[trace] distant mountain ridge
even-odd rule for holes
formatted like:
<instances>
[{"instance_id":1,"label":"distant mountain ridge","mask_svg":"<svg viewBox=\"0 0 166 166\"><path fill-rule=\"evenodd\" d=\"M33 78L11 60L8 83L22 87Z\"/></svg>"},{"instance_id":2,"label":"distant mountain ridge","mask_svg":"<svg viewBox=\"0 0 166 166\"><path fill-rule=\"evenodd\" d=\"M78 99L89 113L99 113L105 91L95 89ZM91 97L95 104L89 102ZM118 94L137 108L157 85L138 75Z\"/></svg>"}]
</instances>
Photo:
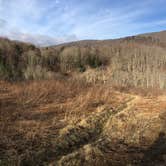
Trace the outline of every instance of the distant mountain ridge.
<instances>
[{"instance_id":1,"label":"distant mountain ridge","mask_svg":"<svg viewBox=\"0 0 166 166\"><path fill-rule=\"evenodd\" d=\"M153 38L154 40L158 40L163 43L166 43L166 30L157 32L146 33L142 34L134 35L129 36L115 39L97 40L84 40L76 41L67 43L57 44L59 45L49 46L52 47L59 46L68 45L81 44L85 45L88 44L107 43L112 42L110 43L117 41L119 41L127 39L131 38L129 39L131 39L135 37L135 38L140 37L144 37L144 39L149 37Z\"/></svg>"},{"instance_id":2,"label":"distant mountain ridge","mask_svg":"<svg viewBox=\"0 0 166 166\"><path fill-rule=\"evenodd\" d=\"M148 33L140 35L141 36L147 36L145 37L149 36L156 39L160 40L162 42L166 43L166 30L164 31L156 32Z\"/></svg>"}]
</instances>

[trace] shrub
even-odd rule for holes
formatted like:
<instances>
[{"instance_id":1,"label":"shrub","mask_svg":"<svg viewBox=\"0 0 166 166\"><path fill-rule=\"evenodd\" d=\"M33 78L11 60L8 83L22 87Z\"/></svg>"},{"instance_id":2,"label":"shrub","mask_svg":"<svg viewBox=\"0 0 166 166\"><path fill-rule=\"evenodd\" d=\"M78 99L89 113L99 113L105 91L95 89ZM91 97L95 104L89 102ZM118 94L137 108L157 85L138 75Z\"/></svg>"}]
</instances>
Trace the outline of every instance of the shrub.
<instances>
[{"instance_id":1,"label":"shrub","mask_svg":"<svg viewBox=\"0 0 166 166\"><path fill-rule=\"evenodd\" d=\"M48 70L47 72L47 69L43 68L39 65L35 65L37 66L28 66L24 72L24 78L27 80L38 80L45 79L49 79L51 74Z\"/></svg>"}]
</instances>

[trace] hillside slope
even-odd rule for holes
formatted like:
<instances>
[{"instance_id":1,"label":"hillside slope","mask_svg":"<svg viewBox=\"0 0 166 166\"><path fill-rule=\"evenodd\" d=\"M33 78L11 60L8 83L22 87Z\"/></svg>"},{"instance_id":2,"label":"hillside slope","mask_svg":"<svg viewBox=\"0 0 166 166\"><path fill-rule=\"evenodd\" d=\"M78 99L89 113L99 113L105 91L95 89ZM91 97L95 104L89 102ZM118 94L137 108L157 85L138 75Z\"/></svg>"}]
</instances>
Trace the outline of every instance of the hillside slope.
<instances>
[{"instance_id":1,"label":"hillside slope","mask_svg":"<svg viewBox=\"0 0 166 166\"><path fill-rule=\"evenodd\" d=\"M166 43L162 39L153 37L154 33L153 35L133 36L115 40L95 41L82 41L46 48L54 52L59 50L61 58L64 57L65 60L68 61L68 66L65 70L71 70L74 66L73 62L79 62L85 68L87 68L86 63L86 57L94 57L99 60L100 64L96 66L100 67L100 65L105 69L107 69L103 71L99 70L98 75L102 75L100 81L108 82L113 85L118 85L128 87L126 86L130 86L148 88L148 87L165 89L166 81L166 72L165 74L166 68ZM156 33L158 37L160 33ZM94 58L94 62L91 62L95 64L95 58ZM69 63L71 59L71 64ZM91 75L93 76L93 72Z\"/></svg>"},{"instance_id":2,"label":"hillside slope","mask_svg":"<svg viewBox=\"0 0 166 166\"><path fill-rule=\"evenodd\" d=\"M142 36L149 36L153 38L157 39L162 42L165 43L166 43L166 31L163 31L159 32L149 33L141 35Z\"/></svg>"},{"instance_id":3,"label":"hillside slope","mask_svg":"<svg viewBox=\"0 0 166 166\"><path fill-rule=\"evenodd\" d=\"M155 88L166 89L166 51L165 34L165 30L163 32L134 36L113 40L95 41L97 40L81 41L42 48L36 48L35 46L2 39L0 41L0 77L4 79L16 80L25 79L29 80L34 79L58 79L65 76L82 79L88 82L106 82L114 86L134 87L151 88ZM94 74L96 79L93 79Z\"/></svg>"},{"instance_id":4,"label":"hillside slope","mask_svg":"<svg viewBox=\"0 0 166 166\"><path fill-rule=\"evenodd\" d=\"M6 39L0 39L0 165L4 166L8 165L29 166L44 165L57 166L122 166L130 165L135 166L165 166L166 160L166 50L165 43L152 37L142 36L133 36L121 39L101 41L82 41L42 48L38 48L30 44L13 41Z\"/></svg>"}]
</instances>

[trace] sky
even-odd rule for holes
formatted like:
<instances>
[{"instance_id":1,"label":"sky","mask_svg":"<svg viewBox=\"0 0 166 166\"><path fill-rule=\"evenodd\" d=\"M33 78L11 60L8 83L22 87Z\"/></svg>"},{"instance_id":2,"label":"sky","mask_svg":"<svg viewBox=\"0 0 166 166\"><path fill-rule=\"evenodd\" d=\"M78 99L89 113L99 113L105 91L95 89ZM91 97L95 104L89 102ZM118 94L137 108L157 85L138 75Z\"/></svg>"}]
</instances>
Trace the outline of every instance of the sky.
<instances>
[{"instance_id":1,"label":"sky","mask_svg":"<svg viewBox=\"0 0 166 166\"><path fill-rule=\"evenodd\" d=\"M53 45L61 43L80 40L95 39L95 40L112 39L144 33L157 31L166 30L166 0L97 0L0 0L0 37L6 37L13 40L17 40L34 43L34 44L44 46L49 45Z\"/></svg>"}]
</instances>

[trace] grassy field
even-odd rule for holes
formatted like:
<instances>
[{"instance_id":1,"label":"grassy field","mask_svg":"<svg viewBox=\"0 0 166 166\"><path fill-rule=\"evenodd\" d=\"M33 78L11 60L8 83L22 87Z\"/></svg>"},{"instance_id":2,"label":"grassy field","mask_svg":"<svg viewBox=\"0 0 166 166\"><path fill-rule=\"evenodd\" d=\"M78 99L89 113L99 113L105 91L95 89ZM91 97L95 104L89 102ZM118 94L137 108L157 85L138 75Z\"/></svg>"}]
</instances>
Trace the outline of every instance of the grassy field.
<instances>
[{"instance_id":1,"label":"grassy field","mask_svg":"<svg viewBox=\"0 0 166 166\"><path fill-rule=\"evenodd\" d=\"M51 80L47 81L32 81L12 83L1 81L0 84L0 165L91 165L108 165L112 164L116 165L120 164L124 165L129 164L151 163L154 153L156 158L153 162L162 163L166 162L165 148L166 148L165 134L166 128L166 97L163 92L155 91L142 91L137 89L129 91L123 88L111 87L105 84L86 84L82 82L71 81L60 81ZM150 149L159 138L164 142L159 141L159 145L155 148ZM161 134L163 134L161 139Z\"/></svg>"}]
</instances>

